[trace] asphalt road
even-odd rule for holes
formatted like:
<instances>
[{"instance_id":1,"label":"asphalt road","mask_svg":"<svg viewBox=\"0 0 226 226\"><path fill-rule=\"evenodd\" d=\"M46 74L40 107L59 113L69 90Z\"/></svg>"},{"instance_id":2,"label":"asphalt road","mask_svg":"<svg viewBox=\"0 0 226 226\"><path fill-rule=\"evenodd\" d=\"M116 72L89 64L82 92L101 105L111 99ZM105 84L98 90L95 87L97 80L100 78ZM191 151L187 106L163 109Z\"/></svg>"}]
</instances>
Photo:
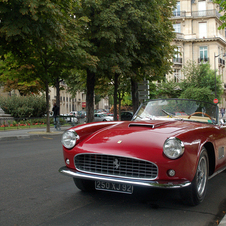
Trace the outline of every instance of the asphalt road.
<instances>
[{"instance_id":1,"label":"asphalt road","mask_svg":"<svg viewBox=\"0 0 226 226\"><path fill-rule=\"evenodd\" d=\"M26 138L21 140L0 140L0 226L23 226L30 225L34 226L61 225L92 226L107 225L135 225L150 225L154 226L171 225L207 226L217 225L223 216L223 212L226 208L226 170L210 180L207 195L203 203L195 207L184 206L181 200L178 190L156 190L152 189L146 190L143 189L135 190L134 194L129 195L105 192L99 192L85 193L78 190L75 186L71 178L60 174L57 170L64 164L60 141L61 135L48 136L44 136Z\"/></svg>"}]
</instances>

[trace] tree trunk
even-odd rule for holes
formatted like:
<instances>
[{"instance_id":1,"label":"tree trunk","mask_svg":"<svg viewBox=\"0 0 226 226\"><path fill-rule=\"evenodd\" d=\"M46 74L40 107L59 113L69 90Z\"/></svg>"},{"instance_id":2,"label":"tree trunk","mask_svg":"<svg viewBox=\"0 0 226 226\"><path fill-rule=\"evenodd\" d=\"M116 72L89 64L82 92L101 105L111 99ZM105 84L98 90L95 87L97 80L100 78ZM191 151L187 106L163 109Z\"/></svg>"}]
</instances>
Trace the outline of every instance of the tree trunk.
<instances>
[{"instance_id":1,"label":"tree trunk","mask_svg":"<svg viewBox=\"0 0 226 226\"><path fill-rule=\"evenodd\" d=\"M94 120L94 95L95 79L95 73L88 70L87 71L87 77L86 86L87 88L86 103L87 114L86 119L86 123L93 122Z\"/></svg>"},{"instance_id":2,"label":"tree trunk","mask_svg":"<svg viewBox=\"0 0 226 226\"><path fill-rule=\"evenodd\" d=\"M121 103L122 99L119 93L119 101L118 99L119 107L119 120L121 120Z\"/></svg>"},{"instance_id":3,"label":"tree trunk","mask_svg":"<svg viewBox=\"0 0 226 226\"><path fill-rule=\"evenodd\" d=\"M119 75L117 74L115 74L114 77L114 121L117 121L117 98L118 84L118 79Z\"/></svg>"},{"instance_id":4,"label":"tree trunk","mask_svg":"<svg viewBox=\"0 0 226 226\"><path fill-rule=\"evenodd\" d=\"M49 110L49 85L47 80L45 81L45 85L46 99L46 105L47 119L47 123L46 132L50 132L50 125Z\"/></svg>"},{"instance_id":5,"label":"tree trunk","mask_svg":"<svg viewBox=\"0 0 226 226\"><path fill-rule=\"evenodd\" d=\"M135 81L132 77L131 79L132 99L133 111L134 115L135 113L139 107L139 102L138 89L138 85L137 81Z\"/></svg>"}]
</instances>

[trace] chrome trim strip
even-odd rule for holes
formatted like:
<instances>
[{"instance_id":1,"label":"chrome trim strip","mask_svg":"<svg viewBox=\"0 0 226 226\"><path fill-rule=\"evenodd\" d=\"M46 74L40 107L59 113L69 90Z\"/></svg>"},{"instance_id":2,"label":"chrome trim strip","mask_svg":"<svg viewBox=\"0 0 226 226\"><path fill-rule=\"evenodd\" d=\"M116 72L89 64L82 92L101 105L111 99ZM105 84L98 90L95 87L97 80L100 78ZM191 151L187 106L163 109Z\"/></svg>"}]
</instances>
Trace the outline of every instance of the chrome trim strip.
<instances>
[{"instance_id":1,"label":"chrome trim strip","mask_svg":"<svg viewBox=\"0 0 226 226\"><path fill-rule=\"evenodd\" d=\"M226 167L222 168L222 169L217 171L208 178L209 180L212 179L212 178L225 170L226 170Z\"/></svg>"},{"instance_id":2,"label":"chrome trim strip","mask_svg":"<svg viewBox=\"0 0 226 226\"><path fill-rule=\"evenodd\" d=\"M69 169L68 167L64 166L59 169L59 172L65 175L72 177L84 179L96 180L100 180L113 182L118 183L123 183L130 184L136 186L146 186L150 187L167 188L180 188L189 186L192 183L189 181L173 181L169 182L165 181L158 182L160 181L148 181L131 179L127 179L114 177L110 177L97 175L84 173L76 171L77 170Z\"/></svg>"}]
</instances>

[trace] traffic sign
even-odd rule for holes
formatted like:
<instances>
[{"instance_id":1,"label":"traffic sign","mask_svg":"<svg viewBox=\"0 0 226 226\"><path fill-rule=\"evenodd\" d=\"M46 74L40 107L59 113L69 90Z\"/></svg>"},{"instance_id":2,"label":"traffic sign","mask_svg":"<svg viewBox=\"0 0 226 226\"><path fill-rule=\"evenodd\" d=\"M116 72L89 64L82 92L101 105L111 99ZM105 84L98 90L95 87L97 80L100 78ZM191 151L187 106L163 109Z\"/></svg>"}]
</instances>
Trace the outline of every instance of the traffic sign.
<instances>
[{"instance_id":1,"label":"traffic sign","mask_svg":"<svg viewBox=\"0 0 226 226\"><path fill-rule=\"evenodd\" d=\"M212 101L216 104L218 103L218 99L216 98Z\"/></svg>"}]
</instances>

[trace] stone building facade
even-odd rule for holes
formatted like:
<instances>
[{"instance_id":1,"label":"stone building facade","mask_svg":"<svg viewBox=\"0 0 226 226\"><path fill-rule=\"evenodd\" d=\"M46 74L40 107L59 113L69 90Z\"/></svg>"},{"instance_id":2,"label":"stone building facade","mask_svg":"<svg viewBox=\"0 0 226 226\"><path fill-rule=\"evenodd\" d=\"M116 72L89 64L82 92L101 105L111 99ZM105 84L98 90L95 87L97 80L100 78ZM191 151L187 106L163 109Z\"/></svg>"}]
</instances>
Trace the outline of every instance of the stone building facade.
<instances>
[{"instance_id":1,"label":"stone building facade","mask_svg":"<svg viewBox=\"0 0 226 226\"><path fill-rule=\"evenodd\" d=\"M72 111L77 111L86 110L86 94L83 92L78 92L77 91L76 96L74 99L72 96L67 90L67 85L63 82L61 82L60 85L63 89L60 92L60 114L66 114L71 112ZM109 105L108 98L104 98L96 105L94 105L96 109L109 109ZM51 86L49 94L50 96L50 110L52 109L53 105L56 101L56 88L52 87Z\"/></svg>"},{"instance_id":2,"label":"stone building facade","mask_svg":"<svg viewBox=\"0 0 226 226\"><path fill-rule=\"evenodd\" d=\"M171 79L173 78L175 82L179 82L183 77L182 69L184 64L188 61L191 60L198 63L203 62L209 62L212 69L217 70L217 73L222 75L221 79L224 85L224 92L221 104L219 105L226 106L226 73L225 64L224 53L226 53L226 29L219 30L218 27L223 24L220 18L221 14L219 13L220 9L218 5L213 3L212 0L181 0L177 2L177 6L173 12L173 16L171 19L173 23L174 30L176 33L176 37L173 44L177 46L177 49L179 53L174 56L173 61L173 74L167 76Z\"/></svg>"}]
</instances>

